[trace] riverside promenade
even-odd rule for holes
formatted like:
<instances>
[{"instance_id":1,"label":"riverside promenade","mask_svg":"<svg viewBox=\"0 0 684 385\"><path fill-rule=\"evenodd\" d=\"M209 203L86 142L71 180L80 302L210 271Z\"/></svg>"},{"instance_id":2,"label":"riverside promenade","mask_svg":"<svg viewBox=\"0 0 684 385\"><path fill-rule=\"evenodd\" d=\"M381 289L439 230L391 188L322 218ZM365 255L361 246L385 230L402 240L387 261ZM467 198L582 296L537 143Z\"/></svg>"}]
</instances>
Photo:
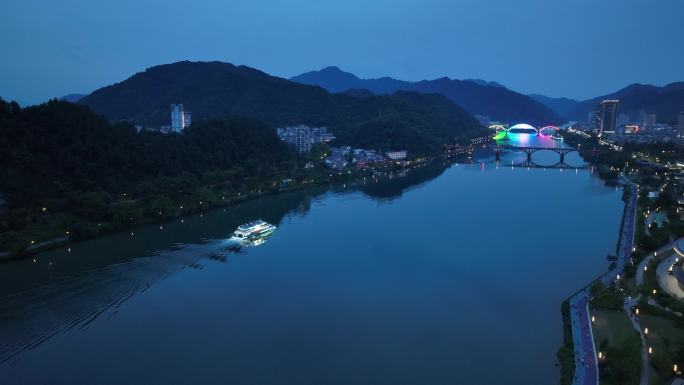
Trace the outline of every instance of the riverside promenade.
<instances>
[{"instance_id":1,"label":"riverside promenade","mask_svg":"<svg viewBox=\"0 0 684 385\"><path fill-rule=\"evenodd\" d=\"M631 263L631 256L633 245L638 195L637 186L623 177L625 188L630 190L630 197L626 203L623 216L621 233L619 239L617 260L614 268L593 281L569 299L575 362L575 375L573 379L573 385L597 385L599 381L598 364L591 324L591 316L589 312L589 302L592 297L590 287L599 280L603 285L608 285L624 276L624 269L626 265Z\"/></svg>"}]
</instances>

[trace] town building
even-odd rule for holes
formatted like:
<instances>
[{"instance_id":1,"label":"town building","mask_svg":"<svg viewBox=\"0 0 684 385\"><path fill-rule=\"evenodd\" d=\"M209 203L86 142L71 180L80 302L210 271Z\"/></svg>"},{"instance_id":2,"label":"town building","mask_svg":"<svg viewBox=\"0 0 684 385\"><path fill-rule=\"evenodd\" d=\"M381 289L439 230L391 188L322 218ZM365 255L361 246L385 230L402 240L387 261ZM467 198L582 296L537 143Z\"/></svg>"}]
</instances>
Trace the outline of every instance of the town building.
<instances>
[{"instance_id":1,"label":"town building","mask_svg":"<svg viewBox=\"0 0 684 385\"><path fill-rule=\"evenodd\" d=\"M595 132L593 133L598 133L600 129L601 125L601 109L602 111L601 103L597 103L593 110L589 112L587 123L589 130Z\"/></svg>"},{"instance_id":2,"label":"town building","mask_svg":"<svg viewBox=\"0 0 684 385\"><path fill-rule=\"evenodd\" d=\"M277 136L283 141L295 147L296 151L301 154L310 152L312 145L318 143L325 143L334 139L335 137L330 133L328 131L327 127L311 127L304 125L300 125L296 126L290 126L281 128L277 128Z\"/></svg>"},{"instance_id":3,"label":"town building","mask_svg":"<svg viewBox=\"0 0 684 385\"><path fill-rule=\"evenodd\" d=\"M607 99L600 102L600 121L598 133L598 136L602 136L605 134L615 134L615 130L617 118L617 108L620 100L612 99Z\"/></svg>"},{"instance_id":4,"label":"town building","mask_svg":"<svg viewBox=\"0 0 684 385\"><path fill-rule=\"evenodd\" d=\"M401 151L389 151L384 154L390 159L393 160L402 160L406 158L407 156L407 151L403 150Z\"/></svg>"},{"instance_id":5,"label":"town building","mask_svg":"<svg viewBox=\"0 0 684 385\"><path fill-rule=\"evenodd\" d=\"M340 170L344 168L351 163L356 165L357 168L371 168L386 162L387 158L380 154L376 150L372 150L359 148L352 149L350 146L343 146L339 147L334 147L330 148L332 154L326 158L325 161L326 166L331 169Z\"/></svg>"},{"instance_id":6,"label":"town building","mask_svg":"<svg viewBox=\"0 0 684 385\"><path fill-rule=\"evenodd\" d=\"M681 111L678 117L678 121L677 128L680 139L684 137L684 111Z\"/></svg>"},{"instance_id":7,"label":"town building","mask_svg":"<svg viewBox=\"0 0 684 385\"><path fill-rule=\"evenodd\" d=\"M625 113L621 113L618 115L617 122L617 126L624 126L628 124L629 122L629 115Z\"/></svg>"},{"instance_id":8,"label":"town building","mask_svg":"<svg viewBox=\"0 0 684 385\"><path fill-rule=\"evenodd\" d=\"M655 113L651 112L646 112L644 115L642 126L643 131L650 133L654 131L655 129L656 123L656 119L657 117Z\"/></svg>"},{"instance_id":9,"label":"town building","mask_svg":"<svg viewBox=\"0 0 684 385\"><path fill-rule=\"evenodd\" d=\"M190 126L191 122L191 112L184 111L183 104L171 104L171 132L174 132L178 133Z\"/></svg>"}]
</instances>

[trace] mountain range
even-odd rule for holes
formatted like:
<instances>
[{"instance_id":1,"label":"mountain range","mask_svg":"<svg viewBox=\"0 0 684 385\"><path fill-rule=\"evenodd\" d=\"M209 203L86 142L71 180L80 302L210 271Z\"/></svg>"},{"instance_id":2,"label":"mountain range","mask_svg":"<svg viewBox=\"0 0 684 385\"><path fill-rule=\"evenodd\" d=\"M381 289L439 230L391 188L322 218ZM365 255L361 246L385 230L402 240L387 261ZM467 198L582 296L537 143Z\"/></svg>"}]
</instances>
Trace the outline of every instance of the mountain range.
<instances>
[{"instance_id":1,"label":"mountain range","mask_svg":"<svg viewBox=\"0 0 684 385\"><path fill-rule=\"evenodd\" d=\"M288 80L270 75L252 68L219 62L190 62L186 61L152 67L121 82L100 89L78 101L114 121L123 120L137 124L157 126L169 124L169 104L182 102L196 119L238 115L255 118L273 126L303 123L329 126L339 138L362 138L358 134L359 127L367 127L370 121L387 128L389 119L396 125L419 127L419 131L428 126L435 127L434 111L426 111L426 105L440 105L438 111L448 105L452 112L449 124L456 128L449 129L441 122L443 130L431 130L436 136L429 139L433 144L440 140L462 137L465 132L474 132L476 123L464 110L473 115L485 115L491 119L510 123L525 122L535 125L565 122L571 120L585 121L589 113L601 99L620 99L619 112L628 112L642 109L655 112L660 122L673 123L684 108L684 83L674 83L661 87L651 85L633 84L613 93L582 101L562 97L556 98L536 94L526 95L510 90L500 83L477 79L456 80L444 77L438 79L413 82L384 77L372 79L364 79L335 67L303 73ZM422 94L430 103L418 107L417 96L407 96L406 92ZM81 95L67 95L66 100L78 100ZM433 95L442 95L443 101Z\"/></svg>"},{"instance_id":2,"label":"mountain range","mask_svg":"<svg viewBox=\"0 0 684 385\"><path fill-rule=\"evenodd\" d=\"M73 103L76 103L86 96L85 94L71 93L73 94L67 94L57 99L61 100L66 101Z\"/></svg>"},{"instance_id":3,"label":"mountain range","mask_svg":"<svg viewBox=\"0 0 684 385\"><path fill-rule=\"evenodd\" d=\"M658 121L671 124L676 122L679 113L684 110L684 82L675 82L662 87L652 85L640 84L632 84L613 93L586 100L579 103L569 110L565 115L566 119L583 121L587 119L588 114L594 109L597 103L604 99L616 99L620 100L618 107L618 113L628 113L640 110L644 110L656 113Z\"/></svg>"},{"instance_id":4,"label":"mountain range","mask_svg":"<svg viewBox=\"0 0 684 385\"><path fill-rule=\"evenodd\" d=\"M317 85L335 93L344 92L350 89L365 89L375 94L390 94L400 90L424 93L436 93L447 97L473 115L482 115L494 120L512 123L525 122L535 125L557 124L562 122L562 118L555 111L531 97L510 90L498 83L479 80L460 80L444 77L437 79L414 82L399 80L388 77L372 79L362 79L351 73L343 71L337 67L331 66L318 71L313 71L294 76L290 80L303 84Z\"/></svg>"},{"instance_id":5,"label":"mountain range","mask_svg":"<svg viewBox=\"0 0 684 385\"><path fill-rule=\"evenodd\" d=\"M270 75L249 67L220 62L194 62L185 61L148 68L121 82L97 90L79 101L111 120L158 127L169 123L171 103L182 103L186 111L192 111L194 122L217 117L242 116L257 119L274 127L301 124L328 126L337 137L339 143L385 149L406 149L415 153L426 153L440 148L442 144L484 133L484 128L469 114L444 96L402 91L383 95L369 95L365 97L331 93L317 86L305 85Z\"/></svg>"},{"instance_id":6,"label":"mountain range","mask_svg":"<svg viewBox=\"0 0 684 385\"><path fill-rule=\"evenodd\" d=\"M562 97L551 97L543 95L537 94L529 94L528 96L534 99L548 107L563 117L573 108L580 102L573 99Z\"/></svg>"}]
</instances>

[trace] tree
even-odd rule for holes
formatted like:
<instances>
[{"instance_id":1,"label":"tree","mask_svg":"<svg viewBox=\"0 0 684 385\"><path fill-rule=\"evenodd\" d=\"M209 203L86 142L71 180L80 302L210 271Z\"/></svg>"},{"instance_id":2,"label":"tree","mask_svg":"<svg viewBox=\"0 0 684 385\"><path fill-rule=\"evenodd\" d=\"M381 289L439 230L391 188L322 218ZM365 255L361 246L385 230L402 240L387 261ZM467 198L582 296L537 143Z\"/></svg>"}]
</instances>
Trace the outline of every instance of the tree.
<instances>
[{"instance_id":1,"label":"tree","mask_svg":"<svg viewBox=\"0 0 684 385\"><path fill-rule=\"evenodd\" d=\"M81 215L90 220L96 220L105 217L107 213L108 204L110 200L109 194L101 192L86 192L80 195L80 204L78 208L78 211Z\"/></svg>"}]
</instances>

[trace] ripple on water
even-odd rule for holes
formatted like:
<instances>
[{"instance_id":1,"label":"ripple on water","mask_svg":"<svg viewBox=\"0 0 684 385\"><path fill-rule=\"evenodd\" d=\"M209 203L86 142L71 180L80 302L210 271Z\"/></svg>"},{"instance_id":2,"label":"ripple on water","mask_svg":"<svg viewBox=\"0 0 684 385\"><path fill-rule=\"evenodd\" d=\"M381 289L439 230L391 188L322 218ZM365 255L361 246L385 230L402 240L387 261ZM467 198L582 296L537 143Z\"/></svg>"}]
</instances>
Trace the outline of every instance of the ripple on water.
<instances>
[{"instance_id":1,"label":"ripple on water","mask_svg":"<svg viewBox=\"0 0 684 385\"><path fill-rule=\"evenodd\" d=\"M98 269L93 270L75 277L67 277L42 286L0 297L0 320L2 324L0 331L0 362L8 361L24 350L33 348L62 331L77 328L85 328L109 309L117 308L134 295L146 290L156 282L164 279L188 267L195 268L202 268L202 261L207 259L225 261L229 254L239 251L224 241L211 241L207 243L194 245L176 244L170 248L146 257L137 258Z\"/></svg>"}]
</instances>

